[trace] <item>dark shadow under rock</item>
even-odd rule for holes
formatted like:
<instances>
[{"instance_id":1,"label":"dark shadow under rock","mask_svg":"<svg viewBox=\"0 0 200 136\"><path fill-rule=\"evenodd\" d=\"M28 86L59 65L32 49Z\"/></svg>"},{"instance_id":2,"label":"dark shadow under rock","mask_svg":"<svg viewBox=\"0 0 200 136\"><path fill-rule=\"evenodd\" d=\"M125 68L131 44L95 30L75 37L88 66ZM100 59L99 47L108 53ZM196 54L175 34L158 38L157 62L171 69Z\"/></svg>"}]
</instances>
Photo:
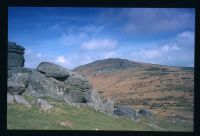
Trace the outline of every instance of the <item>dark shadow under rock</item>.
<instances>
[{"instance_id":1,"label":"dark shadow under rock","mask_svg":"<svg viewBox=\"0 0 200 136\"><path fill-rule=\"evenodd\" d=\"M135 110L128 106L123 105L119 105L114 111L113 114L117 116L121 116L133 118L136 118L137 114L136 110Z\"/></svg>"},{"instance_id":2,"label":"dark shadow under rock","mask_svg":"<svg viewBox=\"0 0 200 136\"><path fill-rule=\"evenodd\" d=\"M153 115L153 114L150 110L146 109L140 109L138 112L139 115L141 116L148 117Z\"/></svg>"}]
</instances>

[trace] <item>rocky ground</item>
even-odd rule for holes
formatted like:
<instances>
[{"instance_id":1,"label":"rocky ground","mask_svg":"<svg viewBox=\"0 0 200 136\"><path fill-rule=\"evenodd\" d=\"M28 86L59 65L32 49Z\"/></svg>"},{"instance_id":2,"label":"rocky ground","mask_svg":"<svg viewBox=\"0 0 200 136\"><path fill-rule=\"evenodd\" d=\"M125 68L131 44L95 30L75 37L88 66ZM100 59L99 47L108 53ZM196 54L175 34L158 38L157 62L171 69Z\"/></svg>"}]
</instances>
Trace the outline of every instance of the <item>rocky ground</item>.
<instances>
[{"instance_id":1,"label":"rocky ground","mask_svg":"<svg viewBox=\"0 0 200 136\"><path fill-rule=\"evenodd\" d=\"M128 117L121 117L115 116L98 111L93 108L88 107L83 105L79 106L70 105L63 100L56 100L49 97L42 98L54 108L46 109L41 108L42 101L41 104L34 104L30 107L26 106L22 104L8 104L7 109L7 129L11 129L36 130L87 130L100 131L104 130L117 131L187 131L192 131L192 125L188 122L181 119L174 120L170 118L165 119L152 116L150 117L143 117L139 119L135 120ZM34 97L28 96L23 96L25 100L31 103L35 101ZM128 110L130 109L124 108ZM125 107L121 108L122 109Z\"/></svg>"}]
</instances>

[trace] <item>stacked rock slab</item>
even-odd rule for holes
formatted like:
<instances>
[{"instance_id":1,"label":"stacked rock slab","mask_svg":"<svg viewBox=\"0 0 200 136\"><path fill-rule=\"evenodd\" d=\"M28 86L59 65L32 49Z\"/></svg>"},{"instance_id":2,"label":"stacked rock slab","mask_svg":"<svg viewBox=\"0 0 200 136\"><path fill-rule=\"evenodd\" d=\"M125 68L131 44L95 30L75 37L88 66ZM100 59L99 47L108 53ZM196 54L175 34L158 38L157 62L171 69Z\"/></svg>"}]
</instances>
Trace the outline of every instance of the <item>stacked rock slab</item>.
<instances>
[{"instance_id":1,"label":"stacked rock slab","mask_svg":"<svg viewBox=\"0 0 200 136\"><path fill-rule=\"evenodd\" d=\"M24 52L25 48L13 42L8 42L8 81L7 79L8 93L9 93L17 95L21 94L26 91L26 87L27 87L31 71L30 69L22 67L24 66L25 59L24 61Z\"/></svg>"},{"instance_id":2,"label":"stacked rock slab","mask_svg":"<svg viewBox=\"0 0 200 136\"><path fill-rule=\"evenodd\" d=\"M8 103L13 103L15 102L29 106L30 104L23 99L23 95L30 95L37 99L37 103L43 109L50 109L53 107L43 100L43 98L48 97L54 98L56 99L63 100L68 103L79 103L87 105L92 107L98 110L103 111L111 114L114 108L114 103L109 100L103 102L97 92L93 91L91 84L84 77L73 72L63 67L53 63L49 62L44 62L40 63L36 69L32 70L24 67L24 52L25 48L22 47L13 42L8 42L8 76L7 83L8 91L7 93Z\"/></svg>"},{"instance_id":3,"label":"stacked rock slab","mask_svg":"<svg viewBox=\"0 0 200 136\"><path fill-rule=\"evenodd\" d=\"M24 65L25 60L24 57L24 51L26 49L21 46L16 44L17 43L12 42L8 42L8 69L15 67L23 67Z\"/></svg>"},{"instance_id":4,"label":"stacked rock slab","mask_svg":"<svg viewBox=\"0 0 200 136\"><path fill-rule=\"evenodd\" d=\"M91 86L89 82L83 77L63 67L53 63L49 62L43 62L38 65L38 67L31 73L29 83L27 87L26 94L34 96L38 98L42 98L47 96L50 97L57 99L63 99L73 103L86 103L90 101Z\"/></svg>"}]
</instances>

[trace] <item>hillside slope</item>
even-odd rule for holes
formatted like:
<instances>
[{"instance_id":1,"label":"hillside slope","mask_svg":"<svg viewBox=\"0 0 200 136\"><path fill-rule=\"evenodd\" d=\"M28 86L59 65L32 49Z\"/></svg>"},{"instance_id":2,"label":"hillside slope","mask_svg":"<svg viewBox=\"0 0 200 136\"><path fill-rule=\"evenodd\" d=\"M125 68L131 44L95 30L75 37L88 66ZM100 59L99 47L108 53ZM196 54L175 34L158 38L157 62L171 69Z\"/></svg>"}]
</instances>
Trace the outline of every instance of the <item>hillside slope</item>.
<instances>
[{"instance_id":1,"label":"hillside slope","mask_svg":"<svg viewBox=\"0 0 200 136\"><path fill-rule=\"evenodd\" d=\"M7 129L10 130L14 129L16 130L20 129L27 130L91 130L95 131L100 130L105 130L138 131L192 131L192 125L184 121L180 121L175 124L174 125L173 120L169 119L166 121L162 119L148 118L142 118L139 122L135 122L128 118L117 118L104 113L99 112L91 108L85 107L79 107L71 106L60 100L60 101L48 97L44 99L46 100L54 106L55 106L53 110L48 111L44 111L36 105L30 108L17 104L7 104ZM25 98L30 101L33 98Z\"/></svg>"},{"instance_id":2,"label":"hillside slope","mask_svg":"<svg viewBox=\"0 0 200 136\"><path fill-rule=\"evenodd\" d=\"M110 58L111 59L100 60L75 68L74 71L85 76L92 84L94 88L95 88L100 92L103 97L113 98L117 104L123 104L132 106L137 109L143 107L149 108L156 114L160 116L164 116L173 117L180 116L186 120L193 121L193 105L194 83L194 69L189 67L173 67L154 64L141 63L118 58L114 59Z\"/></svg>"}]
</instances>

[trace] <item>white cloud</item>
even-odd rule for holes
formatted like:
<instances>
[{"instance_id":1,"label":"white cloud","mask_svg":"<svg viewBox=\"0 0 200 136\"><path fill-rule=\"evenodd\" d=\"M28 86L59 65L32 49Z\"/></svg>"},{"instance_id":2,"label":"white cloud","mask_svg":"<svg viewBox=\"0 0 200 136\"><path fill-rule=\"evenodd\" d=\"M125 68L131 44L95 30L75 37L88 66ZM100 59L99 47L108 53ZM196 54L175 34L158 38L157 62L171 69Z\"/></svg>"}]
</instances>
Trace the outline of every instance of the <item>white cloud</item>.
<instances>
[{"instance_id":1,"label":"white cloud","mask_svg":"<svg viewBox=\"0 0 200 136\"><path fill-rule=\"evenodd\" d=\"M174 44L171 48L171 50L177 51L180 50L180 47L177 46L177 44Z\"/></svg>"},{"instance_id":2,"label":"white cloud","mask_svg":"<svg viewBox=\"0 0 200 136\"><path fill-rule=\"evenodd\" d=\"M82 43L81 48L85 50L92 50L90 51L95 50L108 50L113 49L117 47L117 41L109 39L92 39L92 40Z\"/></svg>"},{"instance_id":3,"label":"white cloud","mask_svg":"<svg viewBox=\"0 0 200 136\"><path fill-rule=\"evenodd\" d=\"M136 55L139 56L140 59L147 61L151 61L155 62L161 59L168 59L175 54L176 54L182 49L175 44L177 43L168 43L170 44L166 44L159 47L155 47L151 49L149 49L141 48L140 51L132 53L136 56Z\"/></svg>"},{"instance_id":4,"label":"white cloud","mask_svg":"<svg viewBox=\"0 0 200 136\"><path fill-rule=\"evenodd\" d=\"M180 33L174 38L170 39L167 41L165 41L166 44L161 43L156 45L150 49L148 48L141 48L141 49L137 51L133 51L131 55L133 60L150 63L162 64L165 65L184 66L194 66L194 37L193 32L186 32L188 31Z\"/></svg>"},{"instance_id":5,"label":"white cloud","mask_svg":"<svg viewBox=\"0 0 200 136\"><path fill-rule=\"evenodd\" d=\"M87 25L80 28L79 30L85 33L96 34L101 32L106 26L105 25L97 26L93 25L89 24L91 25Z\"/></svg>"},{"instance_id":6,"label":"white cloud","mask_svg":"<svg viewBox=\"0 0 200 136\"><path fill-rule=\"evenodd\" d=\"M36 55L37 57L41 57L43 55L41 53L37 53Z\"/></svg>"},{"instance_id":7,"label":"white cloud","mask_svg":"<svg viewBox=\"0 0 200 136\"><path fill-rule=\"evenodd\" d=\"M169 45L164 45L161 49L164 51L169 51Z\"/></svg>"},{"instance_id":8,"label":"white cloud","mask_svg":"<svg viewBox=\"0 0 200 136\"><path fill-rule=\"evenodd\" d=\"M27 54L23 57L25 57L25 67L30 68L35 68L42 62L53 62L53 60L54 60L52 56L44 55L41 54L43 53L38 53L33 51L32 49L30 53L29 51L28 54L24 53Z\"/></svg>"},{"instance_id":9,"label":"white cloud","mask_svg":"<svg viewBox=\"0 0 200 136\"><path fill-rule=\"evenodd\" d=\"M177 43L171 43L167 44L163 46L162 46L160 50L166 52L172 51L176 51L180 50L180 47L177 46Z\"/></svg>"},{"instance_id":10,"label":"white cloud","mask_svg":"<svg viewBox=\"0 0 200 136\"><path fill-rule=\"evenodd\" d=\"M149 50L141 49L139 53L139 54L141 57L151 59L152 58L156 58L161 56L161 51L156 49Z\"/></svg>"},{"instance_id":11,"label":"white cloud","mask_svg":"<svg viewBox=\"0 0 200 136\"><path fill-rule=\"evenodd\" d=\"M181 38L186 39L194 39L194 33L190 31L185 31L179 34L178 35L177 37L183 39Z\"/></svg>"},{"instance_id":12,"label":"white cloud","mask_svg":"<svg viewBox=\"0 0 200 136\"><path fill-rule=\"evenodd\" d=\"M63 63L67 62L66 61L65 57L63 56L59 56L56 58L56 62Z\"/></svg>"},{"instance_id":13,"label":"white cloud","mask_svg":"<svg viewBox=\"0 0 200 136\"><path fill-rule=\"evenodd\" d=\"M32 54L33 51L30 49L26 49L25 52L25 56Z\"/></svg>"},{"instance_id":14,"label":"white cloud","mask_svg":"<svg viewBox=\"0 0 200 136\"><path fill-rule=\"evenodd\" d=\"M189 31L185 31L177 35L176 39L176 43L177 42L179 46L185 46L186 48L189 47L189 48L194 47L194 32Z\"/></svg>"},{"instance_id":15,"label":"white cloud","mask_svg":"<svg viewBox=\"0 0 200 136\"><path fill-rule=\"evenodd\" d=\"M86 37L87 39L87 34L86 34L82 32L78 33L74 33L76 34L72 33L69 34L63 33L62 34L59 38L56 39L56 43L59 45L64 46L70 46L79 45L81 44L81 40L82 42Z\"/></svg>"}]
</instances>

